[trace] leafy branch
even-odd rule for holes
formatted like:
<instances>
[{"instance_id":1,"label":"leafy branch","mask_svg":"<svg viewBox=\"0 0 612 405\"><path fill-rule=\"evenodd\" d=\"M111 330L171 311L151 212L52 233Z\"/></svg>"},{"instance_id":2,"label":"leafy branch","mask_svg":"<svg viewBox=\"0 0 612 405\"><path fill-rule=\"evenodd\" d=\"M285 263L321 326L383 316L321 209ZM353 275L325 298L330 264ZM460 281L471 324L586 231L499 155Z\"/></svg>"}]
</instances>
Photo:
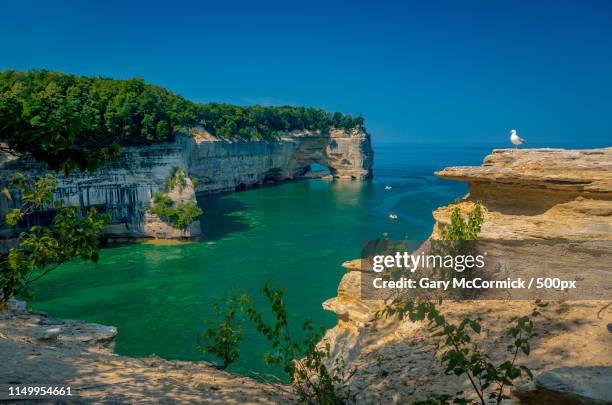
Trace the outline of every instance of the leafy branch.
<instances>
[{"instance_id":1,"label":"leafy branch","mask_svg":"<svg viewBox=\"0 0 612 405\"><path fill-rule=\"evenodd\" d=\"M4 307L10 297L20 294L25 294L30 285L57 268L61 264L76 258L97 262L100 230L109 222L109 215L99 213L92 207L84 214L75 207L63 207L61 200L54 200L53 197L57 184L53 175L31 180L19 173L10 179L12 186L20 192L20 208L14 208L5 215L5 223L10 226L15 226L21 221L27 220L29 216L53 207L57 212L49 226L34 225L19 234L17 245L0 258L0 308ZM3 190L3 194L12 200L12 195Z\"/></svg>"},{"instance_id":2,"label":"leafy branch","mask_svg":"<svg viewBox=\"0 0 612 405\"><path fill-rule=\"evenodd\" d=\"M482 329L480 319L463 318L458 324L449 322L433 302L426 300L395 300L377 316L396 316L401 320L407 318L414 322L426 321L432 338L439 339L435 342L442 353L440 358L445 367L445 374L465 375L478 398L479 403L486 405L488 400L493 400L496 405L508 398L503 388L513 385L514 380L524 375L532 379L533 375L530 369L523 365L517 365L518 354L522 353L527 356L531 353L529 339L535 336L533 318L540 315L539 309L547 306L547 303L536 300L533 309L529 315L511 318L510 325L504 334L513 339L513 343L507 347L511 357L500 364L495 364L489 355L483 352L473 340L472 334L480 334ZM465 398L461 390L453 396L442 395L418 404L447 403L467 404L473 402Z\"/></svg>"}]
</instances>

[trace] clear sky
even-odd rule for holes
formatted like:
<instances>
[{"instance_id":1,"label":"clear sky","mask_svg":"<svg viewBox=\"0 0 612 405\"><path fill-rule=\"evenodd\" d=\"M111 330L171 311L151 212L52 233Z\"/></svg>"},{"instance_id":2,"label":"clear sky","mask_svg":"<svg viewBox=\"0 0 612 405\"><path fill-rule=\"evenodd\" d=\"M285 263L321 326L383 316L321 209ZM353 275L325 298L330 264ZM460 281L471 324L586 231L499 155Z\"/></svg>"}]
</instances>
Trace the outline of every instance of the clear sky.
<instances>
[{"instance_id":1,"label":"clear sky","mask_svg":"<svg viewBox=\"0 0 612 405\"><path fill-rule=\"evenodd\" d=\"M511 1L507 0L383 2L337 1L169 1L157 3L153 1L21 1L3 2L0 14L0 69L42 68L86 75L99 75L117 78L142 77L195 101L214 101L244 104L291 104L321 107L364 116L375 142L406 142L429 145L466 145L507 146L507 132L514 127L532 146L571 147L607 146L612 144L612 1Z\"/></svg>"}]
</instances>

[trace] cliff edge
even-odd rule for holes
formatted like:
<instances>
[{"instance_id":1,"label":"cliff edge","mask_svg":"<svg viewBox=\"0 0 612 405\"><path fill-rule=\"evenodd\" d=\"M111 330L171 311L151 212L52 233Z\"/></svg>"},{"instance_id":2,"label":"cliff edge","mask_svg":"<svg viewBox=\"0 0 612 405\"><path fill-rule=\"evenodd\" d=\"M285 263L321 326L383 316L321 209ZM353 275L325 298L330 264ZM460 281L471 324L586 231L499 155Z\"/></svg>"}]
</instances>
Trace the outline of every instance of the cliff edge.
<instances>
[{"instance_id":1,"label":"cliff edge","mask_svg":"<svg viewBox=\"0 0 612 405\"><path fill-rule=\"evenodd\" d=\"M488 240L612 240L612 148L584 150L538 149L509 149L495 150L485 158L483 165L472 167L449 167L435 174L441 178L469 182L469 194L459 201L436 210L433 214L436 221L430 238L438 239L444 226L449 223L452 209L468 212L478 200L484 207L484 221L480 238ZM446 375L424 324L392 319L376 319L375 313L385 307L384 301L361 300L361 269L359 259L343 263L347 271L338 287L338 295L323 304L324 308L337 314L337 325L324 336L332 344L333 358L342 357L355 372L349 384L359 403L402 403L430 398L436 394L453 394L460 390L470 393L468 381ZM536 374L563 366L612 366L612 334L607 330L612 318L611 301L556 301L550 303L537 323L538 335L526 363ZM479 336L479 342L486 352L493 354L494 361L503 359L508 341L502 336L510 317L528 313L533 303L526 301L462 301L442 303L441 309L448 319L455 320L468 314L480 318L486 330ZM512 400L529 402L530 395L517 389ZM612 396L612 391L603 394Z\"/></svg>"}]
</instances>

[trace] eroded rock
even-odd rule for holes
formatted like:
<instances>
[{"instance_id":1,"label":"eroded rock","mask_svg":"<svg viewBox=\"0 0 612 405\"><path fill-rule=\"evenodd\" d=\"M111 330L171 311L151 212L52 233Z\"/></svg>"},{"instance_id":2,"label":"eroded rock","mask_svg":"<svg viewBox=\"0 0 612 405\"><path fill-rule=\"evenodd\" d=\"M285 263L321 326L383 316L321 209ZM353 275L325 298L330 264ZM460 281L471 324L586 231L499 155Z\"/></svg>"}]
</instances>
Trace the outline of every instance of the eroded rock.
<instances>
[{"instance_id":1,"label":"eroded rock","mask_svg":"<svg viewBox=\"0 0 612 405\"><path fill-rule=\"evenodd\" d=\"M534 383L520 388L512 392L524 403L530 404L553 405L561 404L572 405L597 405L612 404L612 366L602 367L563 367L544 372L537 376Z\"/></svg>"}]
</instances>

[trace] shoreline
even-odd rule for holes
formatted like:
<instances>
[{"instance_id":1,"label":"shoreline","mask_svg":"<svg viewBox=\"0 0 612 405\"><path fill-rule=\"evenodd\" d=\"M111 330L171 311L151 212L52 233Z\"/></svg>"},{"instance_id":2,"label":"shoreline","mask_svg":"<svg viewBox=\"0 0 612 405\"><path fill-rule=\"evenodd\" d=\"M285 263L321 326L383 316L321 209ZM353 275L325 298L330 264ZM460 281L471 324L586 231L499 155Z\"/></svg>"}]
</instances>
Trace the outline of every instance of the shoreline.
<instances>
[{"instance_id":1,"label":"shoreline","mask_svg":"<svg viewBox=\"0 0 612 405\"><path fill-rule=\"evenodd\" d=\"M297 402L287 386L260 382L250 377L219 369L211 363L204 361L166 360L154 355L141 358L122 356L114 353L114 339L118 331L114 327L71 320L55 319L40 311L29 310L23 301L12 300L7 310L0 313L0 356L4 363L0 370L0 383L11 385L31 385L37 383L58 386L69 386L74 396L67 403L87 404L144 403L154 397L158 400L184 404L217 403L272 404ZM18 404L39 404L40 400L19 399ZM3 391L0 401L12 400ZM62 398L57 398L58 403L65 403Z\"/></svg>"}]
</instances>

